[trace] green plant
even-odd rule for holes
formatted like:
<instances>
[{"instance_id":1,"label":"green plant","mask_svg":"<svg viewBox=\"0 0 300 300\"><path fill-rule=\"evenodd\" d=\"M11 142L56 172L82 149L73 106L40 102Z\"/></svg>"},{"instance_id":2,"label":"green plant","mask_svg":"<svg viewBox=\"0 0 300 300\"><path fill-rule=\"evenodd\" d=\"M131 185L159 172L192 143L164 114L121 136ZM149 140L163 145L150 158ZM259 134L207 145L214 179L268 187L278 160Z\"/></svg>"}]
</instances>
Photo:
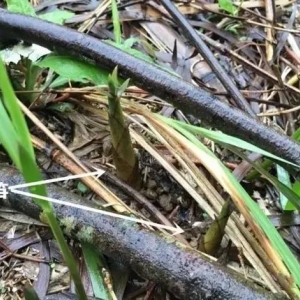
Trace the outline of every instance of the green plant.
<instances>
[{"instance_id":1,"label":"green plant","mask_svg":"<svg viewBox=\"0 0 300 300\"><path fill-rule=\"evenodd\" d=\"M17 167L23 175L26 182L33 182L42 180L42 176L36 163L33 146L31 142L30 135L25 119L19 106L18 101L15 95L8 77L5 66L0 59L0 87L2 94L0 105L1 126L0 133L0 140L3 146ZM76 290L80 299L87 299L79 274L76 263L68 246L65 240L62 232L54 215L51 203L42 200L34 199L35 202L42 208L44 221L48 223L58 243L76 286ZM29 188L31 193L43 196L47 195L44 184Z\"/></svg>"},{"instance_id":2,"label":"green plant","mask_svg":"<svg viewBox=\"0 0 300 300\"><path fill-rule=\"evenodd\" d=\"M236 15L238 11L237 7L233 4L232 0L218 0L219 7L223 10L231 14L232 15Z\"/></svg>"},{"instance_id":3,"label":"green plant","mask_svg":"<svg viewBox=\"0 0 300 300\"><path fill-rule=\"evenodd\" d=\"M112 143L113 147L113 157L114 161L117 171L118 177L132 186L137 188L140 187L140 183L141 183L139 171L138 160L135 153L133 148L129 131L128 127L124 119L123 112L120 103L120 98L123 93L128 86L129 80L125 81L120 87L117 76L117 67L109 77L109 92L108 96L109 118L109 122L111 134Z\"/></svg>"},{"instance_id":4,"label":"green plant","mask_svg":"<svg viewBox=\"0 0 300 300\"><path fill-rule=\"evenodd\" d=\"M300 296L300 279L298 275L300 274L300 266L297 260L278 232L256 203L251 198L235 177L211 151L201 143L193 133L199 133L195 126L188 125L181 122L170 119L160 116L157 117L159 118L182 134L187 139L192 143L189 147L197 147L201 153L202 164L212 173L223 187L229 194L236 204L243 212L244 216L247 216L247 221L251 226L265 246L269 256L275 263L281 275L291 279L289 283L290 294ZM268 179L283 193L299 208L300 202L298 196L286 186L276 179L268 174ZM243 159L247 159L246 156L227 144L226 146L232 151L240 155ZM253 167L266 176L266 173L253 163ZM222 145L226 144L222 133L220 133L222 139ZM206 132L202 127L200 131ZM215 133L213 133L214 139L216 139ZM242 144L248 148L249 145Z\"/></svg>"},{"instance_id":5,"label":"green plant","mask_svg":"<svg viewBox=\"0 0 300 300\"><path fill-rule=\"evenodd\" d=\"M15 55L17 50L19 57L26 71L25 74L25 82L24 87L20 84L15 81L11 82L20 90L25 91L32 91L36 84L38 76L39 77L42 70L38 65L34 63L33 58L38 58L44 55L44 51L38 48L34 48L29 52L19 47L21 46L16 46L19 50L13 49L8 53L7 52L5 56L8 61L12 60L16 62ZM30 15L31 16L40 18L54 23L61 24L67 19L72 17L74 13L67 11L63 11L58 9L50 13L42 14L37 16L34 9L28 0L7 0L7 9L12 12ZM34 100L35 94L27 93L22 95L22 99L30 103ZM0 54L1 57L1 51Z\"/></svg>"}]
</instances>

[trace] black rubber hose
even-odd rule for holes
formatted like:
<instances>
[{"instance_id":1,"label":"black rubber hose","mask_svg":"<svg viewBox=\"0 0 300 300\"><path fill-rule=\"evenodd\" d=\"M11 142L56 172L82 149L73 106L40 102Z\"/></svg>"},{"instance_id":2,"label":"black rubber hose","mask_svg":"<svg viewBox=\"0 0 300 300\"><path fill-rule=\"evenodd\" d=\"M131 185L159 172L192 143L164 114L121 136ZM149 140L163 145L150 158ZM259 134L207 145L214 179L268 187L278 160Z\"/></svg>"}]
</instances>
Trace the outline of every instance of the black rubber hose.
<instances>
[{"instance_id":1,"label":"black rubber hose","mask_svg":"<svg viewBox=\"0 0 300 300\"><path fill-rule=\"evenodd\" d=\"M211 261L204 255L177 242L170 236L169 237L149 231L136 224L124 220L60 205L53 205L56 217L65 234L81 242L90 243L109 257L129 266L141 276L159 284L179 298L189 300L212 299L237 300L242 299L246 300L287 299L283 296L270 293L247 280L225 267ZM32 202L30 198L9 192L7 199L0 198L0 205L11 207L36 219L41 221L42 216L40 208ZM86 201L74 194L53 184L47 184L48 197L79 204L86 205ZM10 186L22 184L24 180L16 169L5 166L0 166L0 181Z\"/></svg>"},{"instance_id":2,"label":"black rubber hose","mask_svg":"<svg viewBox=\"0 0 300 300\"><path fill-rule=\"evenodd\" d=\"M238 137L291 162L300 165L300 145L286 136L272 129L237 109L230 107L205 91L198 88L168 73L153 65L132 56L116 48L97 39L68 28L45 21L37 18L8 12L9 11L0 8L0 26L1 38L15 38L38 44L61 53L68 53L79 57L91 59L98 66L103 67L111 71L118 65L121 75L125 78L131 78L136 85L145 90L169 102L179 109L186 113L191 114L218 129L230 135Z\"/></svg>"},{"instance_id":3,"label":"black rubber hose","mask_svg":"<svg viewBox=\"0 0 300 300\"><path fill-rule=\"evenodd\" d=\"M256 118L256 116L251 107L247 101L234 83L215 57L211 51L207 46L200 36L190 24L187 20L180 12L175 5L172 0L161 0L162 4L172 17L175 22L182 31L187 40L191 42L201 55L213 71L217 77L223 85L229 94L235 102L236 106L238 107L251 116Z\"/></svg>"}]
</instances>

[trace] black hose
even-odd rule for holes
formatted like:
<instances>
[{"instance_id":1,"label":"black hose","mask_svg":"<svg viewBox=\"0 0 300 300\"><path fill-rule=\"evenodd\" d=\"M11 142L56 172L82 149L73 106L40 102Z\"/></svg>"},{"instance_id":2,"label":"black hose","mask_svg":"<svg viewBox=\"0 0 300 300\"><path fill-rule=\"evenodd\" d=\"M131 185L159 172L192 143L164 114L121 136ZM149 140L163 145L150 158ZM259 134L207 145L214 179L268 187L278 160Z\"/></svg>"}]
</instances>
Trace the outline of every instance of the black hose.
<instances>
[{"instance_id":1,"label":"black hose","mask_svg":"<svg viewBox=\"0 0 300 300\"><path fill-rule=\"evenodd\" d=\"M9 11L0 8L0 22L1 38L5 37L9 39L15 38L38 44L61 53L68 53L79 57L91 59L97 65L112 71L117 65L121 75L125 78L131 78L137 86L167 101L186 113L191 114L218 129L226 133L244 140L300 166L300 145L286 136L265 125L237 109L230 107L208 93L172 75L153 65L132 56L116 48L97 39L68 28L33 17L7 12Z\"/></svg>"},{"instance_id":2,"label":"black hose","mask_svg":"<svg viewBox=\"0 0 300 300\"><path fill-rule=\"evenodd\" d=\"M175 241L171 236L167 237L147 230L138 225L131 222L62 205L54 205L54 212L59 223L66 235L79 241L91 244L111 258L129 266L140 275L162 286L179 298L189 300L212 299L237 300L242 299L246 300L287 299L283 296L272 294L227 268L211 261L205 256ZM10 192L6 200L0 197L0 204L13 208L34 218L41 221L42 216L40 208L32 202L30 198ZM87 205L86 201L74 194L53 184L47 184L48 197L78 204ZM5 166L0 166L0 181L10 186L23 184L24 180L16 169Z\"/></svg>"}]
</instances>

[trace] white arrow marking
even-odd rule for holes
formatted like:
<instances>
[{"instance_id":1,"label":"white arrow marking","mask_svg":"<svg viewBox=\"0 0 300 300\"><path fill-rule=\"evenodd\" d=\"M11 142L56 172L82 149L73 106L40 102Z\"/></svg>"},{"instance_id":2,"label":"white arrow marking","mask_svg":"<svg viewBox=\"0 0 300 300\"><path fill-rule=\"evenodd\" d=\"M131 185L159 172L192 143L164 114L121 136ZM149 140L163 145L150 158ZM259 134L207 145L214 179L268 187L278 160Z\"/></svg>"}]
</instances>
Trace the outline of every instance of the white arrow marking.
<instances>
[{"instance_id":1,"label":"white arrow marking","mask_svg":"<svg viewBox=\"0 0 300 300\"><path fill-rule=\"evenodd\" d=\"M28 183L11 186L9 187L10 191L12 189L23 188L41 185L42 184L48 184L50 183L63 181L81 178L95 175L97 178L105 173L105 171L100 169L95 169L98 170L94 172L84 173L76 175L71 175L64 177L57 178L39 181Z\"/></svg>"},{"instance_id":2,"label":"white arrow marking","mask_svg":"<svg viewBox=\"0 0 300 300\"><path fill-rule=\"evenodd\" d=\"M173 227L155 223L148 221L143 220L114 213L97 209L82 205L68 202L51 198L26 192L17 190L13 187L9 187L9 190L13 193L22 195L54 203L72 207L89 211L96 213L98 213L109 216L119 218L133 222L139 223L147 225L154 227L168 230L174 232L173 235L176 235L184 232L176 223L176 227Z\"/></svg>"}]
</instances>

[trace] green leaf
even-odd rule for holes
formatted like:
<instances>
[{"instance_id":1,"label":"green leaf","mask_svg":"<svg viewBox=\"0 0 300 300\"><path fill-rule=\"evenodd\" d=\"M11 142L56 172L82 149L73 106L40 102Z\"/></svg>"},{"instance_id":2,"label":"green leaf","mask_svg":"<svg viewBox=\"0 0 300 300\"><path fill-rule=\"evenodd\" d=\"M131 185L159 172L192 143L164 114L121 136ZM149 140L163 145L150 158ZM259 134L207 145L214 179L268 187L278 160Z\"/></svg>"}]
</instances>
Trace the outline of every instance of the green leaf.
<instances>
[{"instance_id":1,"label":"green leaf","mask_svg":"<svg viewBox=\"0 0 300 300\"><path fill-rule=\"evenodd\" d=\"M246 180L251 181L255 180L259 174L256 170L253 170L246 176ZM266 170L270 169L273 164L273 161L271 161L268 159L264 159L262 163L261 164L262 167ZM300 141L300 127L292 134L291 138L297 141Z\"/></svg>"},{"instance_id":2,"label":"green leaf","mask_svg":"<svg viewBox=\"0 0 300 300\"><path fill-rule=\"evenodd\" d=\"M86 83L87 79L97 85L106 84L108 83L108 78L109 72L91 64L84 62L76 60L76 58L71 56L66 56L51 54L43 59L43 60L37 63L38 66L44 68L49 68L54 71L59 75L72 81L77 82L81 82Z\"/></svg>"},{"instance_id":3,"label":"green leaf","mask_svg":"<svg viewBox=\"0 0 300 300\"><path fill-rule=\"evenodd\" d=\"M105 300L111 300L111 297L106 285L105 282L102 272L103 268L107 269L107 268L104 262L105 261L103 256L92 246L88 244L82 243L81 245L85 261L91 280L95 297Z\"/></svg>"},{"instance_id":4,"label":"green leaf","mask_svg":"<svg viewBox=\"0 0 300 300\"><path fill-rule=\"evenodd\" d=\"M49 88L55 89L56 88L64 86L67 86L70 81L69 79L62 76L58 76L57 78L53 80L53 81L49 86ZM88 80L84 81L85 80L81 81L84 83L88 83L89 82Z\"/></svg>"},{"instance_id":5,"label":"green leaf","mask_svg":"<svg viewBox=\"0 0 300 300\"><path fill-rule=\"evenodd\" d=\"M5 149L8 153L12 160L14 161L18 168L20 168L21 164L18 149L18 145L19 141L18 137L9 117L1 99L0 100L0 113L1 127L6 129L4 130L0 130L0 141ZM1 81L1 76L0 79Z\"/></svg>"},{"instance_id":6,"label":"green leaf","mask_svg":"<svg viewBox=\"0 0 300 300\"><path fill-rule=\"evenodd\" d=\"M7 4L7 10L11 11L9 12L19 13L32 16L36 16L34 8L32 6L28 0L6 0Z\"/></svg>"},{"instance_id":7,"label":"green leaf","mask_svg":"<svg viewBox=\"0 0 300 300\"><path fill-rule=\"evenodd\" d=\"M35 290L32 286L28 286L28 284L24 289L24 294L25 300L40 300Z\"/></svg>"},{"instance_id":8,"label":"green leaf","mask_svg":"<svg viewBox=\"0 0 300 300\"><path fill-rule=\"evenodd\" d=\"M118 86L119 88L118 75L118 67L115 67L111 75L108 76L108 84L111 95L114 96L117 94Z\"/></svg>"},{"instance_id":9,"label":"green leaf","mask_svg":"<svg viewBox=\"0 0 300 300\"><path fill-rule=\"evenodd\" d=\"M121 26L119 16L118 9L117 5L116 0L112 0L111 2L112 10L112 14L113 24L114 30L115 40L117 44L121 44Z\"/></svg>"},{"instance_id":10,"label":"green leaf","mask_svg":"<svg viewBox=\"0 0 300 300\"><path fill-rule=\"evenodd\" d=\"M123 40L122 46L119 47L130 54L131 49L135 51L131 54L134 56L138 57L142 59L147 59L151 58L153 62L155 55L155 51L153 45L144 40L138 38L132 37L133 38L129 38L124 41ZM137 50L133 49L132 48L135 43L139 43L141 45L146 49L147 49L147 54L145 54ZM128 49L129 50L124 50L124 49Z\"/></svg>"},{"instance_id":11,"label":"green leaf","mask_svg":"<svg viewBox=\"0 0 300 300\"><path fill-rule=\"evenodd\" d=\"M3 97L3 101L6 108L9 114L16 133L21 143L27 150L32 158L34 158L34 153L29 131L26 122L15 95L8 77L5 67L1 59L0 64L0 88L2 89Z\"/></svg>"},{"instance_id":12,"label":"green leaf","mask_svg":"<svg viewBox=\"0 0 300 300\"><path fill-rule=\"evenodd\" d=\"M34 157L32 157L26 148L25 148L21 145L18 146L21 159L21 170L23 175L26 180L26 182L32 182L39 181L43 180L43 179L39 170L36 165ZM52 211L52 203L47 201L44 201L34 197L34 201L42 208L44 212L49 213L53 212ZM37 185L39 186L29 187L30 192L34 194L45 196L47 195L46 189L45 185Z\"/></svg>"},{"instance_id":13,"label":"green leaf","mask_svg":"<svg viewBox=\"0 0 300 300\"><path fill-rule=\"evenodd\" d=\"M89 192L89 188L80 181L79 183L78 181L77 188L80 192L81 193L83 194L87 192L88 190Z\"/></svg>"},{"instance_id":14,"label":"green leaf","mask_svg":"<svg viewBox=\"0 0 300 300\"><path fill-rule=\"evenodd\" d=\"M133 44L131 40L129 43L124 42L123 44L119 44L115 42L108 40L105 41L105 42L112 45L121 50L125 52L152 64L153 64L153 59L149 56L135 49L130 48Z\"/></svg>"},{"instance_id":15,"label":"green leaf","mask_svg":"<svg viewBox=\"0 0 300 300\"><path fill-rule=\"evenodd\" d=\"M4 103L10 116L10 123L9 127L12 132L14 132L11 137L16 141L17 145L11 156L18 168L22 173L27 183L30 182L40 181L42 176L36 163L33 148L30 137L30 133L18 102L13 90L7 74L5 66L2 60L0 58L0 87L2 91ZM46 218L58 243L75 284L76 290L80 299L87 299L74 258L69 248L53 212L51 203L46 201L33 198L42 208ZM45 185L41 185L29 188L31 193L43 196L47 196ZM0 126L0 139L4 135L7 130L7 128ZM6 119L2 104L2 108L0 111ZM11 145L9 145L8 152L10 155Z\"/></svg>"},{"instance_id":16,"label":"green leaf","mask_svg":"<svg viewBox=\"0 0 300 300\"><path fill-rule=\"evenodd\" d=\"M198 134L203 137L205 137L220 144L224 146L229 145L246 150L253 152L255 152L274 159L294 166L299 168L299 166L283 159L264 150L247 142L242 140L223 133L218 131L209 130L201 127L195 126L179 121L164 117L160 115L156 115L161 119L168 124L172 126L176 123L183 128L194 134Z\"/></svg>"},{"instance_id":17,"label":"green leaf","mask_svg":"<svg viewBox=\"0 0 300 300\"><path fill-rule=\"evenodd\" d=\"M130 37L132 38L129 38L123 41L123 46L126 48L132 48L134 44L140 41L140 39L135 37Z\"/></svg>"},{"instance_id":18,"label":"green leaf","mask_svg":"<svg viewBox=\"0 0 300 300\"><path fill-rule=\"evenodd\" d=\"M296 130L295 131L292 135L292 138L298 141L300 141L300 127Z\"/></svg>"},{"instance_id":19,"label":"green leaf","mask_svg":"<svg viewBox=\"0 0 300 300\"><path fill-rule=\"evenodd\" d=\"M241 185L235 177L223 164L215 155L215 154L206 147L192 134L185 129L180 123L176 122L165 122L173 127L200 149L216 159L218 163L222 168L222 171L226 177L235 188L236 192L238 192L240 198L242 198L257 224L263 230L270 241L275 250L276 250L292 276L294 281L291 285L293 291L299 296L300 279L299 277L300 271L300 267L299 263L281 236L275 228L256 203L252 199L246 191ZM279 185L283 185L278 180ZM166 118L162 119L165 120ZM291 191L286 187L290 191Z\"/></svg>"},{"instance_id":20,"label":"green leaf","mask_svg":"<svg viewBox=\"0 0 300 300\"><path fill-rule=\"evenodd\" d=\"M286 170L277 164L276 163L277 176L279 181L286 186L291 189L295 192L293 188L292 187L289 174ZM296 208L286 195L284 195L281 191L279 197L281 206L284 211L292 211L296 210ZM296 193L295 193L296 195L298 194Z\"/></svg>"},{"instance_id":21,"label":"green leaf","mask_svg":"<svg viewBox=\"0 0 300 300\"><path fill-rule=\"evenodd\" d=\"M109 40L107 40L103 41L137 58L145 61L166 72L167 72L172 75L180 78L180 76L170 68L169 67L160 65L155 63L153 59L148 55L138 50L130 48L129 46L134 44L133 43L132 39L128 39L130 40L127 44L125 40L125 42L121 44L118 44L113 41Z\"/></svg>"},{"instance_id":22,"label":"green leaf","mask_svg":"<svg viewBox=\"0 0 300 300\"><path fill-rule=\"evenodd\" d=\"M0 111L3 118L0 122L5 122L7 127L2 127L6 130L1 130L0 135L4 146L19 169L23 174L27 182L34 182L42 179L41 175L36 165L34 152L29 131L26 122L15 95L8 77L5 66L1 60L0 63L0 87L2 90L4 104L10 117L6 116L4 112L4 107L1 102ZM45 196L46 192L44 185L40 185L32 192ZM52 207L49 202L42 202L41 207L48 210ZM7 142L7 136L9 133L11 141ZM11 149L13 144L15 148Z\"/></svg>"},{"instance_id":23,"label":"green leaf","mask_svg":"<svg viewBox=\"0 0 300 300\"><path fill-rule=\"evenodd\" d=\"M233 147L229 146L229 150L241 157L243 159L249 162L249 164L265 177L271 184L273 184L276 189L281 193L299 210L300 210L300 198L290 187L286 185L286 182L284 183L279 180L274 176L272 175L258 164L253 162L247 158L247 156L237 149Z\"/></svg>"},{"instance_id":24,"label":"green leaf","mask_svg":"<svg viewBox=\"0 0 300 300\"><path fill-rule=\"evenodd\" d=\"M63 25L64 21L68 19L69 19L75 15L73 12L62 10L56 9L58 10L40 15L38 17L44 20L58 24Z\"/></svg>"},{"instance_id":25,"label":"green leaf","mask_svg":"<svg viewBox=\"0 0 300 300\"><path fill-rule=\"evenodd\" d=\"M118 89L117 93L117 97L119 97L119 99L128 87L129 85L130 79L127 79Z\"/></svg>"},{"instance_id":26,"label":"green leaf","mask_svg":"<svg viewBox=\"0 0 300 300\"><path fill-rule=\"evenodd\" d=\"M237 11L237 9L233 4L231 0L218 0L219 7L225 11L233 15L235 15Z\"/></svg>"},{"instance_id":27,"label":"green leaf","mask_svg":"<svg viewBox=\"0 0 300 300\"><path fill-rule=\"evenodd\" d=\"M299 181L295 181L293 185L292 184L292 189L294 193L298 195L300 198L300 183ZM289 205L287 209L288 210L295 210L295 206L289 201L288 203Z\"/></svg>"}]
</instances>

